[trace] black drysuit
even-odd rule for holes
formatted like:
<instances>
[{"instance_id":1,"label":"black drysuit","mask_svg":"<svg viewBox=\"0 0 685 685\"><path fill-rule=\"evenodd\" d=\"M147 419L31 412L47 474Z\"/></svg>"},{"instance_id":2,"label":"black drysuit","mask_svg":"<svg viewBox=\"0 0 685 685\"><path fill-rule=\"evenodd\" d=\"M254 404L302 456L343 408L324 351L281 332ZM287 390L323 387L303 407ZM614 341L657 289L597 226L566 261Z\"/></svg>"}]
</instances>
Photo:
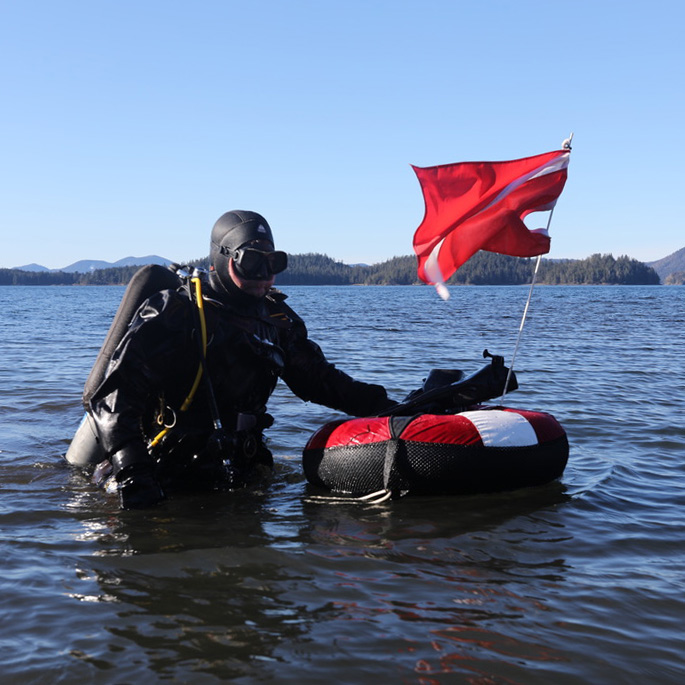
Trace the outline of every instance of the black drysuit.
<instances>
[{"instance_id":1,"label":"black drysuit","mask_svg":"<svg viewBox=\"0 0 685 685\"><path fill-rule=\"evenodd\" d=\"M115 472L154 471L166 488L187 477L189 460L197 462L214 430L209 397L203 378L187 410L181 409L194 385L201 359L196 306L184 289L160 291L143 303L114 354L103 382L90 399L91 410L103 447L112 460ZM358 416L377 414L390 406L384 387L356 381L327 361L319 346L309 339L305 324L284 302L286 296L274 289L262 300L217 298L207 284L203 301L207 334L206 363L222 425L229 435L257 441L256 460L268 464L272 457L261 441L261 429L271 424L265 406L280 376L298 397ZM148 443L166 426L171 427L157 447L148 450Z\"/></svg>"}]
</instances>

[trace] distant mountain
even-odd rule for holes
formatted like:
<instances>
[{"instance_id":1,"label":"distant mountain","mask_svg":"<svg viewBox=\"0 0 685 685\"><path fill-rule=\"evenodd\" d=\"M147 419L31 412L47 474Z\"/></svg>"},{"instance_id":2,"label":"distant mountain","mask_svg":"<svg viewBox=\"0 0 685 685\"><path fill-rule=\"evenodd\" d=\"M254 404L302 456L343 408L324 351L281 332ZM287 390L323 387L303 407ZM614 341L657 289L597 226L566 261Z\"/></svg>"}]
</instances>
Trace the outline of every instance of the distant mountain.
<instances>
[{"instance_id":1,"label":"distant mountain","mask_svg":"<svg viewBox=\"0 0 685 685\"><path fill-rule=\"evenodd\" d=\"M164 266L168 266L173 263L171 260L155 255L149 255L144 257L127 257L114 262L111 266L115 267L143 265L148 264L156 264Z\"/></svg>"},{"instance_id":2,"label":"distant mountain","mask_svg":"<svg viewBox=\"0 0 685 685\"><path fill-rule=\"evenodd\" d=\"M100 269L151 264L158 264L164 266L170 265L172 261L156 255L151 255L142 257L126 257L115 262L109 262L101 260L81 260L59 269L50 269L41 265L33 264L26 265L12 268L23 271L42 272L86 273Z\"/></svg>"},{"instance_id":3,"label":"distant mountain","mask_svg":"<svg viewBox=\"0 0 685 685\"><path fill-rule=\"evenodd\" d=\"M30 272L48 272L51 270L39 264L32 263L27 265L18 267L11 267L14 269Z\"/></svg>"},{"instance_id":4,"label":"distant mountain","mask_svg":"<svg viewBox=\"0 0 685 685\"><path fill-rule=\"evenodd\" d=\"M685 272L685 246L670 255L659 260L651 262L647 262L647 265L652 267L660 277L663 283L668 276L677 272Z\"/></svg>"},{"instance_id":5,"label":"distant mountain","mask_svg":"<svg viewBox=\"0 0 685 685\"><path fill-rule=\"evenodd\" d=\"M75 273L73 272L84 273L100 269L111 268L115 264L101 260L81 260L60 269L54 269L50 271L61 271L67 273Z\"/></svg>"}]
</instances>

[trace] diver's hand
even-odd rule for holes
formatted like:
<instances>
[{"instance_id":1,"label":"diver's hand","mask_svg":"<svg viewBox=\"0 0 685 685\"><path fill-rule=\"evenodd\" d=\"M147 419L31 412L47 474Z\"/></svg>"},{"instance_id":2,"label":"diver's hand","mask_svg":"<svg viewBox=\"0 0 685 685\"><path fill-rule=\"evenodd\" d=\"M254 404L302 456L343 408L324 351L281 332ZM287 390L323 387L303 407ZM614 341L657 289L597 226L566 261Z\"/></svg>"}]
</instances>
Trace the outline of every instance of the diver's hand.
<instances>
[{"instance_id":1,"label":"diver's hand","mask_svg":"<svg viewBox=\"0 0 685 685\"><path fill-rule=\"evenodd\" d=\"M164 494L154 474L154 464L143 444L130 443L113 455L111 459L115 474L122 509L136 509L153 507L164 499Z\"/></svg>"},{"instance_id":2,"label":"diver's hand","mask_svg":"<svg viewBox=\"0 0 685 685\"><path fill-rule=\"evenodd\" d=\"M152 507L160 503L164 498L164 494L151 469L135 465L130 465L117 474L116 478L118 486L121 508L126 509L139 509Z\"/></svg>"}]
</instances>

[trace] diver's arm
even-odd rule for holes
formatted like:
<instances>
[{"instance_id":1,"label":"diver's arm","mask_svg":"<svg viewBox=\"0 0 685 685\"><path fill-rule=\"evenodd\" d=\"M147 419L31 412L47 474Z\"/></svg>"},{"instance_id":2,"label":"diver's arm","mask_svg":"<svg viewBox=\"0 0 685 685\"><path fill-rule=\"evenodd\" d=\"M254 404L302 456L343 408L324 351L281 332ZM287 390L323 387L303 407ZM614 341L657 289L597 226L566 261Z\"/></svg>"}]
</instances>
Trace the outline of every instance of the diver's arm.
<instances>
[{"instance_id":1,"label":"diver's arm","mask_svg":"<svg viewBox=\"0 0 685 685\"><path fill-rule=\"evenodd\" d=\"M318 403L354 416L365 416L377 414L393 406L396 402L389 400L385 387L355 380L326 359L320 347L309 338L304 323L299 320L289 332L288 341L285 346L286 354L286 367L282 377L292 391L303 400Z\"/></svg>"}]
</instances>

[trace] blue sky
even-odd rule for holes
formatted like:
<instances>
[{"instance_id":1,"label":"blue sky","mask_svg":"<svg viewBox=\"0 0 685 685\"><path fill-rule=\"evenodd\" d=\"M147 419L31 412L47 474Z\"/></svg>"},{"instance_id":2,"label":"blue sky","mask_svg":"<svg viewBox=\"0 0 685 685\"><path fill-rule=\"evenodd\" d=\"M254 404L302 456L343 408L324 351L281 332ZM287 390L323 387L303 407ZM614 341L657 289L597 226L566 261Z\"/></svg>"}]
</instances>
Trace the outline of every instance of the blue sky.
<instances>
[{"instance_id":1,"label":"blue sky","mask_svg":"<svg viewBox=\"0 0 685 685\"><path fill-rule=\"evenodd\" d=\"M423 215L423 199L411 164L422 166L469 160L499 160L533 155L557 148L572 130L575 135L568 182L551 222L552 256L582 258L599 251L653 261L685 246L681 204L683 173L677 152L685 116L684 4L680 1L625 2L595 1L326 0L178 1L138 0L0 0L0 139L2 148L0 222L2 245L0 266L11 267L36 262L55 269L82 259L109 259L156 254L180 261L206 256L211 225L225 210L250 209L264 213L274 231L278 247L292 253L319 252L349 263L373 262L411 253L412 236Z\"/></svg>"}]
</instances>

